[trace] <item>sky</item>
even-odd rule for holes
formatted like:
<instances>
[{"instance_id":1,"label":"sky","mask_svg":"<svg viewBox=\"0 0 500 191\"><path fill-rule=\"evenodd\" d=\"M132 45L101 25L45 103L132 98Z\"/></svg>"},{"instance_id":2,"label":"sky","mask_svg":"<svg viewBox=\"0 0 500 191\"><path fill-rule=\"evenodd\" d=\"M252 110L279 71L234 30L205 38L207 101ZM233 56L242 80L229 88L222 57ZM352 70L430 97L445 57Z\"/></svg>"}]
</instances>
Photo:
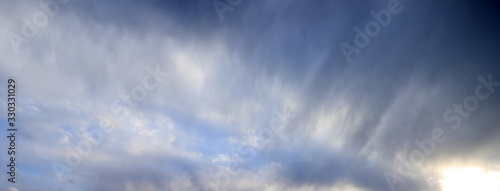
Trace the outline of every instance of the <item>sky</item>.
<instances>
[{"instance_id":1,"label":"sky","mask_svg":"<svg viewBox=\"0 0 500 191\"><path fill-rule=\"evenodd\" d=\"M30 0L14 1L0 0L0 86L4 95L0 96L0 151L0 191L54 191L61 190L130 191L183 190L204 191L234 190L297 191L500 191L500 66L500 4L492 0L374 0L359 2L344 0L251 0L184 1L180 0ZM12 156L8 154L8 79L16 80L16 160L15 183L9 182L8 165Z\"/></svg>"}]
</instances>

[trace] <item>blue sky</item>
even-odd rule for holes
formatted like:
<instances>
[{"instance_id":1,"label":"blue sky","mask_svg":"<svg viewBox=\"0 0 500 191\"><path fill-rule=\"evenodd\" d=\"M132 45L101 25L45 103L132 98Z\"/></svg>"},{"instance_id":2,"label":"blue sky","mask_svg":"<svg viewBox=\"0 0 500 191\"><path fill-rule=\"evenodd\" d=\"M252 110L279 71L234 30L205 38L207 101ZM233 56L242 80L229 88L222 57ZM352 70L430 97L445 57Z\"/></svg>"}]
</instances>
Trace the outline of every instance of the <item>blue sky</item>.
<instances>
[{"instance_id":1,"label":"blue sky","mask_svg":"<svg viewBox=\"0 0 500 191\"><path fill-rule=\"evenodd\" d=\"M464 189L500 191L500 121L497 116L500 111L500 36L500 6L493 1L376 0L361 2L343 0L323 1L276 0L232 1L116 0L100 1L26 0L22 1L0 1L0 78L3 88L11 75L17 80L18 169L15 184L7 183L6 166L0 174L0 191L63 190L204 190L253 190L406 191L460 191ZM390 21L383 27L370 11L391 13ZM6 122L7 96L0 97L0 121ZM220 17L212 2L220 2L232 9ZM360 50L347 56L342 52L342 42ZM1 131L0 146L8 148L7 132L4 127ZM368 23L378 23L379 31L371 36L367 28ZM369 39L368 43L360 39L354 27L359 27ZM9 155L1 151L0 161L6 165ZM401 11L392 14L391 5ZM355 42L363 42L367 46L359 47ZM77 162L68 159L77 156Z\"/></svg>"}]
</instances>

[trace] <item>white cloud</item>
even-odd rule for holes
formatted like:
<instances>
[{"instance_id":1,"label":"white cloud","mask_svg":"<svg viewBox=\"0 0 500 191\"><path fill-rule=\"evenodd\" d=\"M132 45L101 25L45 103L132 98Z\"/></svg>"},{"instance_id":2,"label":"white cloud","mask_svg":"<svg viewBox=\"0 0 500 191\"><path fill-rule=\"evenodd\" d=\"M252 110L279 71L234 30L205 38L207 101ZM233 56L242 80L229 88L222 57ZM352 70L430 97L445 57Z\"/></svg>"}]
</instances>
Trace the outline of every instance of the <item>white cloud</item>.
<instances>
[{"instance_id":1,"label":"white cloud","mask_svg":"<svg viewBox=\"0 0 500 191\"><path fill-rule=\"evenodd\" d=\"M212 159L211 161L215 163L220 162L244 162L244 159L240 158L241 157L237 154L233 154L230 156L227 154L217 154L217 156L213 158Z\"/></svg>"},{"instance_id":2,"label":"white cloud","mask_svg":"<svg viewBox=\"0 0 500 191\"><path fill-rule=\"evenodd\" d=\"M13 187L10 187L6 190L9 191L20 191L18 189Z\"/></svg>"}]
</instances>

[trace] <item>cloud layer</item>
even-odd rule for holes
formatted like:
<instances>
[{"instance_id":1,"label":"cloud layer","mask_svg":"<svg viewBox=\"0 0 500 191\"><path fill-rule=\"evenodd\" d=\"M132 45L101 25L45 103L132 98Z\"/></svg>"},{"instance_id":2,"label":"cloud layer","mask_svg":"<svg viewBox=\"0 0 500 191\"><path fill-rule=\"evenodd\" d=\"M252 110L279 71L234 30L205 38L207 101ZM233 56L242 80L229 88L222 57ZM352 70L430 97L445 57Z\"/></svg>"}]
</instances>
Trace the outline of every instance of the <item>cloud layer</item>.
<instances>
[{"instance_id":1,"label":"cloud layer","mask_svg":"<svg viewBox=\"0 0 500 191\"><path fill-rule=\"evenodd\" d=\"M304 190L345 190L349 191L388 190L424 190L448 191L442 184L449 169L474 167L494 174L500 172L499 153L500 122L496 116L500 111L499 87L494 82L500 81L499 56L500 33L498 6L490 1L465 2L420 0L400 2L402 12L392 16L390 24L381 28L380 33L348 63L339 45L343 42L353 45L356 37L355 27L363 28L374 19L370 12L387 9L388 0L376 0L361 4L345 1L244 1L225 13L221 22L211 2L160 0L134 1L39 1L51 3L48 10L36 0L17 2L0 2L0 35L0 78L4 83L11 75L18 80L18 101L19 150L18 183L0 188L6 190ZM469 105L468 96L475 96L479 85L483 85L482 94L489 93L489 97L477 103L479 107L464 117L453 104ZM432 140L434 129L440 129L447 140L436 144L429 155L414 141ZM449 109L454 112L449 115L461 120L459 129L452 128L454 124L442 117ZM31 38L23 34L26 22L34 24L37 31ZM36 28L38 12L47 13L47 23ZM11 42L14 34L26 39L17 46ZM491 77L493 92L479 79L481 75L485 80ZM413 167L411 175L403 176L407 162ZM424 159L415 159L415 151L423 152ZM0 108L6 108L7 99L1 97ZM166 74L159 80L153 75L155 71ZM0 152L1 161L9 158L5 152ZM54 163L67 167L55 171ZM7 175L0 172L0 180L7 180ZM7 140L2 138L0 144L8 145ZM158 85L151 88L143 84Z\"/></svg>"}]
</instances>

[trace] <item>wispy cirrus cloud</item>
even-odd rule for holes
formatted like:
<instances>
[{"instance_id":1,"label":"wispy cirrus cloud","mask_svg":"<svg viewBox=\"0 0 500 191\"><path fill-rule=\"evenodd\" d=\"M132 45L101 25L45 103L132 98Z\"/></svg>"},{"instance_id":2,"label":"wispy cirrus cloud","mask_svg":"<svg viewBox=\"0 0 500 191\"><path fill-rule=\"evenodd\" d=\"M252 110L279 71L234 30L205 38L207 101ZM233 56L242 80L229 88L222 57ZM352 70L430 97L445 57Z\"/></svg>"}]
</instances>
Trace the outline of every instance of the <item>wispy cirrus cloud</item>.
<instances>
[{"instance_id":1,"label":"wispy cirrus cloud","mask_svg":"<svg viewBox=\"0 0 500 191\"><path fill-rule=\"evenodd\" d=\"M7 38L0 38L0 77L15 76L19 82L19 124L23 131L19 136L20 150L19 183L15 187L20 190L353 190L390 190L385 172L397 172L403 158L419 147L413 141L429 138L434 128L446 129L447 141L436 146L436 151L423 161L414 175L395 185L398 190L446 190L441 183L448 169L478 166L486 171L498 171L498 151L499 121L494 117L498 112L499 96L494 91L463 123L461 129L450 131L450 124L442 119L443 112L473 93L478 84L477 77L492 74L494 82L500 81L496 64L500 59L495 53L498 48L498 16L487 3L413 1L385 29L349 66L337 45L352 38L352 27L373 19L368 11L382 9L388 1L372 1L363 5L339 1L304 2L300 1L246 1L221 23L210 2L152 1L71 1L16 54ZM60 182L50 164L55 161L64 164L70 148L75 150L81 141L94 139L89 132L100 128L102 120L111 121L115 131L104 134L102 143L93 147L90 154L82 158L81 164L66 172L64 181ZM36 0L19 2L0 2L0 18L7 18L0 26L0 35L5 36L22 28L22 18L40 10ZM132 108L123 98L135 87L142 84L144 76L149 75L145 67L158 68L168 74L168 78ZM271 142L263 145L259 131L270 127L276 111L296 105L293 116L282 131L274 133ZM120 104L128 107L130 114L122 120L110 107L115 99L123 100ZM229 172L230 181L223 189L214 179L216 172ZM240 147L255 149L254 156L238 153ZM0 152L0 158L7 158L6 153ZM0 98L0 105L6 106L5 100ZM7 176L2 172L0 180Z\"/></svg>"}]
</instances>

